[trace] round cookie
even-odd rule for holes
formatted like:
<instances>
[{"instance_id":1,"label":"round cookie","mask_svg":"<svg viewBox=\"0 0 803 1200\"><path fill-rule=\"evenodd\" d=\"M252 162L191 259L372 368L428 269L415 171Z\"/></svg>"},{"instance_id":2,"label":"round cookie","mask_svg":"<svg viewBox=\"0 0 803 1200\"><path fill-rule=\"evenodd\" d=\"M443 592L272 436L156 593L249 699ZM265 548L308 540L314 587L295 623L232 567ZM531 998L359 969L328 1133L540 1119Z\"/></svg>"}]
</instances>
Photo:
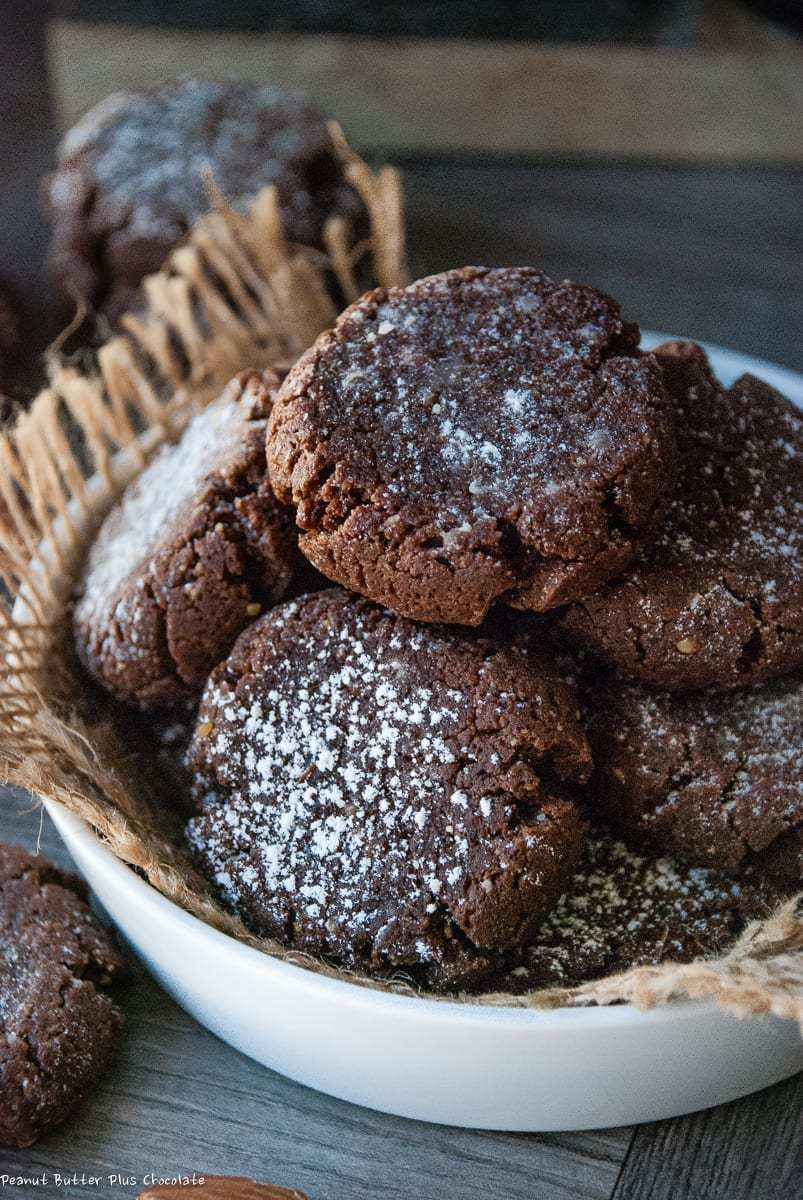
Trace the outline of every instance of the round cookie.
<instances>
[{"instance_id":1,"label":"round cookie","mask_svg":"<svg viewBox=\"0 0 803 1200\"><path fill-rule=\"evenodd\" d=\"M69 299L80 297L115 316L131 304L143 277L160 269L168 254L210 205L203 178L207 173L232 204L242 207L267 185L276 185L285 235L290 242L320 248L325 219L336 214L350 221L355 241L364 234L367 223L364 207L353 189L346 183L325 116L296 97L256 84L185 79L167 84L155 92L115 93L91 110L64 138L58 150L58 165L47 186L47 203L53 234L50 256L52 273Z\"/></svg>"},{"instance_id":2,"label":"round cookie","mask_svg":"<svg viewBox=\"0 0 803 1200\"><path fill-rule=\"evenodd\" d=\"M271 372L245 373L233 380L222 396L193 419L177 444L163 447L106 518L90 550L74 609L74 629L79 656L95 678L118 698L146 708L170 704L198 694L211 668L227 654L238 634L263 606L281 598L291 578L295 549L292 517L276 501L267 478L264 447L266 420L278 378Z\"/></svg>"},{"instance_id":3,"label":"round cookie","mask_svg":"<svg viewBox=\"0 0 803 1200\"><path fill-rule=\"evenodd\" d=\"M348 308L289 373L278 395L269 426L268 456L272 482L279 498L296 506L302 552L326 575L406 616L422 620L478 624L496 598L527 609L544 610L587 594L627 564L657 513L672 476L674 437L659 370L652 357L637 355L638 328L621 320L616 302L592 288L553 281L535 268L465 268L421 280L405 289L376 289Z\"/></svg>"},{"instance_id":4,"label":"round cookie","mask_svg":"<svg viewBox=\"0 0 803 1200\"><path fill-rule=\"evenodd\" d=\"M703 351L691 343L670 343L656 352L677 410L680 477L670 508L654 539L618 579L570 608L563 620L565 631L634 678L670 689L742 686L794 670L803 664L803 416L786 398L748 374L726 392L713 379Z\"/></svg>"},{"instance_id":5,"label":"round cookie","mask_svg":"<svg viewBox=\"0 0 803 1200\"><path fill-rule=\"evenodd\" d=\"M243 633L228 659L213 672L202 699L189 757L201 812L188 824L188 838L202 870L213 880L225 903L254 930L296 949L331 956L347 967L387 974L400 970L434 987L464 986L491 968L494 952L525 941L570 878L582 846L584 825L572 800L574 787L589 775L591 757L576 718L576 700L564 683L535 656L527 660L488 638L414 624L335 588L275 608Z\"/></svg>"},{"instance_id":6,"label":"round cookie","mask_svg":"<svg viewBox=\"0 0 803 1200\"><path fill-rule=\"evenodd\" d=\"M793 677L734 692L675 693L653 690L613 675L589 696L587 730L596 767L588 802L595 816L618 826L629 839L639 841L687 861L731 870L752 853L763 852L780 836L796 829L803 832L803 677Z\"/></svg>"},{"instance_id":7,"label":"round cookie","mask_svg":"<svg viewBox=\"0 0 803 1200\"><path fill-rule=\"evenodd\" d=\"M729 947L751 920L764 918L785 898L799 888L798 846L782 837L761 867L747 866L734 879L718 871L636 852L602 829L592 829L571 884L539 928L530 945L501 964L495 987L502 992L521 993L544 987L571 987L637 966L690 961L720 954Z\"/></svg>"},{"instance_id":8,"label":"round cookie","mask_svg":"<svg viewBox=\"0 0 803 1200\"><path fill-rule=\"evenodd\" d=\"M25 1147L64 1119L101 1077L111 1056L121 1018L114 1004L101 989L122 970L122 961L109 936L90 911L84 886L77 877L62 872L41 857L32 855L19 848L0 843L0 1145Z\"/></svg>"}]
</instances>

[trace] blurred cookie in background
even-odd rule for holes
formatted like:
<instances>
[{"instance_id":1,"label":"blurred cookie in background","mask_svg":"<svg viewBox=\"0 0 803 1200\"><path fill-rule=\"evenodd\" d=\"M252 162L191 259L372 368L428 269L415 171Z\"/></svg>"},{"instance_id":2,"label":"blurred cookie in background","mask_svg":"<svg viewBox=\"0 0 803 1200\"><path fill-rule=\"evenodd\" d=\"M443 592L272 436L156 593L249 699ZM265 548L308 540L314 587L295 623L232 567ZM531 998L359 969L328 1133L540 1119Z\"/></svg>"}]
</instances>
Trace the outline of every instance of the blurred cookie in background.
<instances>
[{"instance_id":1,"label":"blurred cookie in background","mask_svg":"<svg viewBox=\"0 0 803 1200\"><path fill-rule=\"evenodd\" d=\"M53 232L50 253L51 274L68 302L103 308L113 318L138 301L141 279L159 270L168 255L209 207L208 182L212 181L230 204L242 209L264 186L276 186L285 236L289 242L322 249L324 224L331 214L344 218L350 226L352 245L367 233L367 217L360 198L345 180L342 165L333 144L327 117L298 96L253 84L181 78L151 92L116 92L90 110L59 144L57 170L46 181L45 203Z\"/></svg>"}]
</instances>

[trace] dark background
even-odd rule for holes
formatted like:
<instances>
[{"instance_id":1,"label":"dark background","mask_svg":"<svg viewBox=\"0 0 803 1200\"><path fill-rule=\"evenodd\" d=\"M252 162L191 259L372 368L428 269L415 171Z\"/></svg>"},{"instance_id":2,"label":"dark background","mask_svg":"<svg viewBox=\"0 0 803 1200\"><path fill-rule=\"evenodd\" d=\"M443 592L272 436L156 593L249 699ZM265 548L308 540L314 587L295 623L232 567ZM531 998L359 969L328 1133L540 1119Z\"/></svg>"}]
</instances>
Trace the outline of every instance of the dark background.
<instances>
[{"instance_id":1,"label":"dark background","mask_svg":"<svg viewBox=\"0 0 803 1200\"><path fill-rule=\"evenodd\" d=\"M350 0L240 0L235 6L225 0L165 0L130 0L125 4L97 0L61 0L50 7L60 15L98 21L124 20L128 22L168 25L178 28L212 27L233 29L346 33L371 36L471 37L587 43L608 40L679 44L690 41L700 8L699 0L541 0L498 0L486 3L470 0L378 0L368 4Z\"/></svg>"}]
</instances>

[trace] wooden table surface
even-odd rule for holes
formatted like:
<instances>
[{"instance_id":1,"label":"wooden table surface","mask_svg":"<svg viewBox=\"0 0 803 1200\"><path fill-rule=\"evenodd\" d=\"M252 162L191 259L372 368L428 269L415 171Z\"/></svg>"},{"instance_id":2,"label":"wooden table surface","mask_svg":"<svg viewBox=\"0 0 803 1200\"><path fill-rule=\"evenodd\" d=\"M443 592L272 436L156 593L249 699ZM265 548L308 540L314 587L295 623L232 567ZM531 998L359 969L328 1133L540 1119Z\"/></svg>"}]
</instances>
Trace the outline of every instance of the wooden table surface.
<instances>
[{"instance_id":1,"label":"wooden table surface","mask_svg":"<svg viewBox=\"0 0 803 1200\"><path fill-rule=\"evenodd\" d=\"M0 1175L50 1173L49 1185L7 1187L15 1197L88 1195L81 1183L56 1184L53 1173L134 1176L134 1182L90 1188L94 1196L136 1196L143 1175L193 1171L244 1174L308 1192L312 1200L469 1200L565 1200L569 1198L632 1200L754 1200L803 1194L801 1176L792 1177L801 1152L801 1077L707 1113L635 1128L543 1135L482 1133L432 1126L377 1114L317 1094L259 1067L211 1036L170 1001L138 967L119 994L127 1021L115 1069L72 1121L28 1151L0 1151ZM405 161L412 264L416 274L464 263L537 263L558 276L570 276L607 288L644 327L694 335L803 369L799 297L801 172L790 168L716 169L610 164L416 158ZM0 272L14 275L26 306L32 343L42 347L52 327L42 293L45 230L37 216L36 179L49 163L53 142L36 31L23 29L10 55L0 44L0 157L15 168L0 173ZM19 796L0 799L0 838L42 850L64 864L69 858L49 822Z\"/></svg>"}]
</instances>

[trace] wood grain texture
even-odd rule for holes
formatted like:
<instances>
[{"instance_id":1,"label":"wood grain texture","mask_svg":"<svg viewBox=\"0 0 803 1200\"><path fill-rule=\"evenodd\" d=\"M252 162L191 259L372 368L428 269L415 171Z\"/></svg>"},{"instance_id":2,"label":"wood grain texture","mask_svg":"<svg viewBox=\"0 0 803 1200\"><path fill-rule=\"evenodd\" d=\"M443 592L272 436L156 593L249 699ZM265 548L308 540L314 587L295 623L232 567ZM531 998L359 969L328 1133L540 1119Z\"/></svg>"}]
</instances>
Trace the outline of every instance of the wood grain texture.
<instances>
[{"instance_id":1,"label":"wood grain texture","mask_svg":"<svg viewBox=\"0 0 803 1200\"><path fill-rule=\"evenodd\" d=\"M354 146L387 151L547 153L609 155L683 161L803 162L803 91L800 87L801 54L795 42L780 41L756 55L741 48L709 51L628 46L548 46L531 43L397 38L386 40L332 35L217 32L102 25L60 20L49 25L49 60L57 124L66 129L90 105L115 90L154 85L181 74L211 74L300 89L343 123Z\"/></svg>"},{"instance_id":2,"label":"wood grain texture","mask_svg":"<svg viewBox=\"0 0 803 1200\"><path fill-rule=\"evenodd\" d=\"M604 41L687 46L693 42L699 23L701 9L713 0L574 0L570 5L563 0L495 0L490 6L469 0L384 0L372 5L351 0L245 0L206 0L189 6L185 0L50 0L49 9L52 15L101 23L129 22L138 25L166 25L173 28L358 34L363 36L460 37L532 41L596 43ZM719 0L727 6L734 0Z\"/></svg>"},{"instance_id":3,"label":"wood grain texture","mask_svg":"<svg viewBox=\"0 0 803 1200\"><path fill-rule=\"evenodd\" d=\"M213 1037L182 1011L137 967L117 995L127 1017L120 1052L111 1074L70 1121L31 1149L0 1151L0 1173L90 1172L96 1175L192 1172L244 1175L308 1193L311 1200L501 1200L608 1200L632 1135L632 1129L544 1135L497 1134L440 1127L387 1116L341 1102L307 1089L255 1064ZM68 854L48 819L21 798L0 792L0 838L40 850L59 863L69 865ZM13 1197L126 1197L137 1195L138 1186L91 1188L70 1184L62 1188L13 1188Z\"/></svg>"},{"instance_id":4,"label":"wood grain texture","mask_svg":"<svg viewBox=\"0 0 803 1200\"><path fill-rule=\"evenodd\" d=\"M791 1200L802 1195L800 1170L803 1159L803 1075L799 1075L759 1094L751 1102L739 1101L687 1117L638 1128L611 1200L736 1200L737 1196L762 1200Z\"/></svg>"}]
</instances>

